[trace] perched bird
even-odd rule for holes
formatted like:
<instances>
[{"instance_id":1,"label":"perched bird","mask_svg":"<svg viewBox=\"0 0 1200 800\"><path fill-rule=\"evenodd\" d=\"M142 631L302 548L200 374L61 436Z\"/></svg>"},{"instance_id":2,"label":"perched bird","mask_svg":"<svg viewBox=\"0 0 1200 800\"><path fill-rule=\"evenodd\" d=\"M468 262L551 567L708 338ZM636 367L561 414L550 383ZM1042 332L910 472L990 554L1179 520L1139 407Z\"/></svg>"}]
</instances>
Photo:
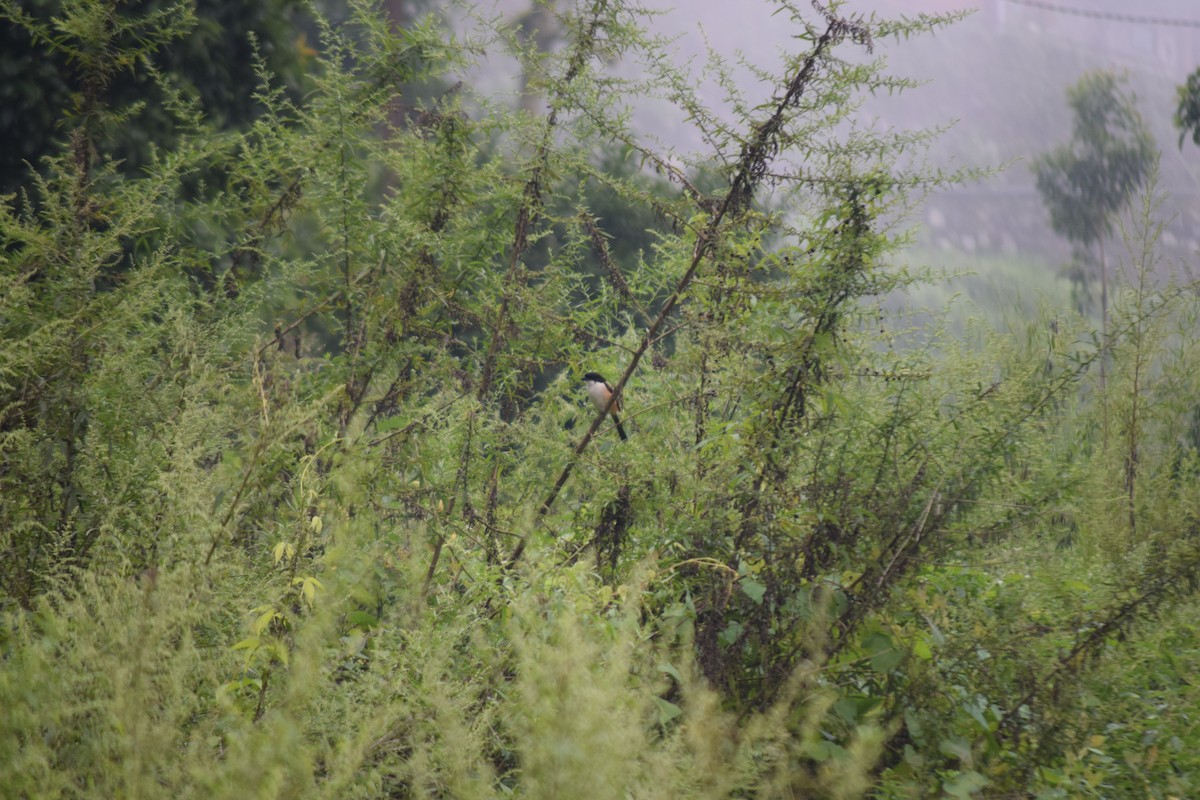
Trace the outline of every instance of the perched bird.
<instances>
[{"instance_id":1,"label":"perched bird","mask_svg":"<svg viewBox=\"0 0 1200 800\"><path fill-rule=\"evenodd\" d=\"M612 386L599 374L595 372L588 372L583 379L589 396L597 410L603 410L608 404L614 390ZM617 415L620 410L620 401L618 397L608 409L615 425L617 432L622 440L626 440L627 436Z\"/></svg>"}]
</instances>

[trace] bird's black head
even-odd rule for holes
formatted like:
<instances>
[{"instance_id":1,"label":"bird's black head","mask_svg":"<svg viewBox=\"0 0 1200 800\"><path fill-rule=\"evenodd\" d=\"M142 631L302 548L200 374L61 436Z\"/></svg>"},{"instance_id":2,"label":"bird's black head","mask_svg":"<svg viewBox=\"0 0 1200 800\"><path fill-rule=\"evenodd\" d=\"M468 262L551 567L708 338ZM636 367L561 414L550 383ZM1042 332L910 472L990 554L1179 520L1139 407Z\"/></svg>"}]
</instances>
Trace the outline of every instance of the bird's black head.
<instances>
[{"instance_id":1,"label":"bird's black head","mask_svg":"<svg viewBox=\"0 0 1200 800\"><path fill-rule=\"evenodd\" d=\"M594 372L587 372L583 377L583 381L593 381L601 383L605 383L605 379L598 373Z\"/></svg>"}]
</instances>

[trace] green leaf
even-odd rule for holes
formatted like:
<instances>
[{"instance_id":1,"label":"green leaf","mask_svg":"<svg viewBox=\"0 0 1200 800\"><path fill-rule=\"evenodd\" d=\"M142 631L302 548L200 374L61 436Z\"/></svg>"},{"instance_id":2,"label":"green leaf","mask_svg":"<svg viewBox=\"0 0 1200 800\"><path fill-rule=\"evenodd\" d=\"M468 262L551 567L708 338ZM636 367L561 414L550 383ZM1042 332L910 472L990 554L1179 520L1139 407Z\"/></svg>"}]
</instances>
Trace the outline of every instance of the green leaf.
<instances>
[{"instance_id":1,"label":"green leaf","mask_svg":"<svg viewBox=\"0 0 1200 800\"><path fill-rule=\"evenodd\" d=\"M663 725L678 717L682 714L682 709L678 706L661 698L656 697L655 700L659 713L659 724Z\"/></svg>"},{"instance_id":2,"label":"green leaf","mask_svg":"<svg viewBox=\"0 0 1200 800\"><path fill-rule=\"evenodd\" d=\"M914 742L919 745L923 745L925 738L924 726L919 716L914 712L910 710L906 710L903 715L905 727Z\"/></svg>"},{"instance_id":3,"label":"green leaf","mask_svg":"<svg viewBox=\"0 0 1200 800\"><path fill-rule=\"evenodd\" d=\"M854 698L848 697L842 697L834 705L835 712L843 719L847 722L853 723L857 720L859 713L859 707L858 703Z\"/></svg>"},{"instance_id":4,"label":"green leaf","mask_svg":"<svg viewBox=\"0 0 1200 800\"><path fill-rule=\"evenodd\" d=\"M273 555L275 564L286 558L292 558L295 554L295 546L286 541L282 541L277 544L273 550Z\"/></svg>"},{"instance_id":5,"label":"green leaf","mask_svg":"<svg viewBox=\"0 0 1200 800\"><path fill-rule=\"evenodd\" d=\"M299 584L302 595L309 606L313 606L316 594L318 590L323 590L324 588L320 581L314 577L310 576L293 578L293 584Z\"/></svg>"},{"instance_id":6,"label":"green leaf","mask_svg":"<svg viewBox=\"0 0 1200 800\"><path fill-rule=\"evenodd\" d=\"M265 649L273 659L286 666L290 660L290 653L284 643L279 641L272 641L266 645Z\"/></svg>"},{"instance_id":7,"label":"green leaf","mask_svg":"<svg viewBox=\"0 0 1200 800\"><path fill-rule=\"evenodd\" d=\"M250 688L257 689L261 688L261 681L257 679L248 677L242 677L228 682L217 688L216 695L217 700L221 700L243 689Z\"/></svg>"},{"instance_id":8,"label":"green leaf","mask_svg":"<svg viewBox=\"0 0 1200 800\"><path fill-rule=\"evenodd\" d=\"M958 759L961 761L966 761L971 758L971 749L970 744L960 737L950 737L940 741L938 747L939 752L947 756Z\"/></svg>"},{"instance_id":9,"label":"green leaf","mask_svg":"<svg viewBox=\"0 0 1200 800\"><path fill-rule=\"evenodd\" d=\"M871 656L870 665L875 671L885 674L895 669L904 659L904 652L897 648L889 634L877 631L867 635L863 640L863 647Z\"/></svg>"},{"instance_id":10,"label":"green leaf","mask_svg":"<svg viewBox=\"0 0 1200 800\"><path fill-rule=\"evenodd\" d=\"M925 661L932 661L932 651L928 642L923 638L919 638L913 643L912 651L917 657Z\"/></svg>"},{"instance_id":11,"label":"green leaf","mask_svg":"<svg viewBox=\"0 0 1200 800\"><path fill-rule=\"evenodd\" d=\"M409 423L406 418L398 416L394 416L379 421L376 426L377 433L382 434L405 427Z\"/></svg>"},{"instance_id":12,"label":"green leaf","mask_svg":"<svg viewBox=\"0 0 1200 800\"><path fill-rule=\"evenodd\" d=\"M740 622L732 619L718 635L718 642L727 647L733 644L741 634L744 629Z\"/></svg>"},{"instance_id":13,"label":"green leaf","mask_svg":"<svg viewBox=\"0 0 1200 800\"><path fill-rule=\"evenodd\" d=\"M813 741L807 742L802 746L802 751L809 757L815 761L822 762L835 758L844 758L847 754L844 748L833 742L822 739L818 739Z\"/></svg>"},{"instance_id":14,"label":"green leaf","mask_svg":"<svg viewBox=\"0 0 1200 800\"><path fill-rule=\"evenodd\" d=\"M252 626L252 630L256 635L260 635L265 632L274 620L280 617L279 613L273 609L268 609L261 614L256 620Z\"/></svg>"},{"instance_id":15,"label":"green leaf","mask_svg":"<svg viewBox=\"0 0 1200 800\"><path fill-rule=\"evenodd\" d=\"M349 625L360 628L369 629L378 625L379 621L377 617L364 611L359 610L347 614L346 620Z\"/></svg>"},{"instance_id":16,"label":"green leaf","mask_svg":"<svg viewBox=\"0 0 1200 800\"><path fill-rule=\"evenodd\" d=\"M674 678L677 682L681 684L684 682L681 674L675 666L667 662L661 662L657 667L658 670Z\"/></svg>"},{"instance_id":17,"label":"green leaf","mask_svg":"<svg viewBox=\"0 0 1200 800\"><path fill-rule=\"evenodd\" d=\"M943 782L943 789L947 795L962 800L967 800L976 792L987 786L989 782L985 776L975 771L969 771L958 774L954 779Z\"/></svg>"},{"instance_id":18,"label":"green leaf","mask_svg":"<svg viewBox=\"0 0 1200 800\"><path fill-rule=\"evenodd\" d=\"M748 597L757 604L762 604L765 594L766 589L765 585L760 582L748 577L743 577L740 582L740 588Z\"/></svg>"}]
</instances>

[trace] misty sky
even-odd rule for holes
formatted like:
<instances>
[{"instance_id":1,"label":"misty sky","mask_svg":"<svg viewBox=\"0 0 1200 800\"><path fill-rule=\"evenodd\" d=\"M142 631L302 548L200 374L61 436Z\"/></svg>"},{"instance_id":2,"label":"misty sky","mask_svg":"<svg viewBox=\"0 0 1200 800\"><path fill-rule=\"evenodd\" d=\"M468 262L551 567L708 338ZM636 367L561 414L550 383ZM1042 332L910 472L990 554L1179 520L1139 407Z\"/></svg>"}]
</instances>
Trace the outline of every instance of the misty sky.
<instances>
[{"instance_id":1,"label":"misty sky","mask_svg":"<svg viewBox=\"0 0 1200 800\"><path fill-rule=\"evenodd\" d=\"M986 184L960 189L953 203L980 205L985 222L947 223L988 227L982 237L948 229L938 244L944 249L981 246L1009 253L1028 250L1051 261L1066 259L1069 249L1048 231L1027 160L1067 139L1071 121L1064 90L1089 69L1106 68L1127 74L1130 89L1163 154L1162 184L1173 195L1164 214L1177 216L1167 240L1188 255L1200 247L1200 165L1200 149L1186 141L1181 151L1172 121L1176 88L1200 63L1200 3L1183 0L995 0L851 0L840 10L843 15L878 13L887 16L975 9L967 19L934 35L904 42L880 42L875 55L886 58L890 71L928 83L903 97L868 101L859 117L902 128L922 128L955 123L928 153L932 163L951 166L1010 166ZM779 64L781 49L795 48L794 29L768 2L725 0L642 0L646 6L665 10L654 22L655 30L674 37L678 60L692 59L698 77L702 77L706 46L731 58L738 54L767 68ZM636 117L637 123L664 141L685 150L704 148L696 135L683 126L676 113L649 104ZM741 71L742 91L751 101L764 99L770 90L754 84L748 72ZM510 17L529 7L528 0L500 0L495 8ZM947 216L931 201L925 222L930 234L938 234L932 225ZM723 103L718 87L705 83L704 99L717 108ZM807 0L795 5L808 11Z\"/></svg>"}]
</instances>

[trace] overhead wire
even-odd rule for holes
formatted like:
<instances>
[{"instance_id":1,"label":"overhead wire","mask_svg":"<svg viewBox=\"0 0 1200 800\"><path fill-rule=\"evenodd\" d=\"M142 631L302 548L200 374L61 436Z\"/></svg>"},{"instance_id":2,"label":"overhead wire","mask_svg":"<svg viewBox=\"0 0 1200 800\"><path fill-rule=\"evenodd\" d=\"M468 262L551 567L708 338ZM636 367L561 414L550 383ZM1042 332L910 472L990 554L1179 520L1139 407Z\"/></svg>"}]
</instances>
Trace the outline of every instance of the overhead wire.
<instances>
[{"instance_id":1,"label":"overhead wire","mask_svg":"<svg viewBox=\"0 0 1200 800\"><path fill-rule=\"evenodd\" d=\"M1200 27L1200 20L1130 14L1095 10L1063 5L1043 0L1001 0L1013 5L1027 7L1067 15L1118 23L1194 29ZM1189 165L1184 164L1184 172L1191 177L1193 183L1200 183L1192 173ZM1175 151L1174 155L1178 157L1180 151Z\"/></svg>"},{"instance_id":2,"label":"overhead wire","mask_svg":"<svg viewBox=\"0 0 1200 800\"><path fill-rule=\"evenodd\" d=\"M1195 20L1128 14L1095 10L1057 4L1040 0L1003 0L1011 4L1044 10L1056 13L1123 23L1177 27L1200 28L1200 20Z\"/></svg>"}]
</instances>

